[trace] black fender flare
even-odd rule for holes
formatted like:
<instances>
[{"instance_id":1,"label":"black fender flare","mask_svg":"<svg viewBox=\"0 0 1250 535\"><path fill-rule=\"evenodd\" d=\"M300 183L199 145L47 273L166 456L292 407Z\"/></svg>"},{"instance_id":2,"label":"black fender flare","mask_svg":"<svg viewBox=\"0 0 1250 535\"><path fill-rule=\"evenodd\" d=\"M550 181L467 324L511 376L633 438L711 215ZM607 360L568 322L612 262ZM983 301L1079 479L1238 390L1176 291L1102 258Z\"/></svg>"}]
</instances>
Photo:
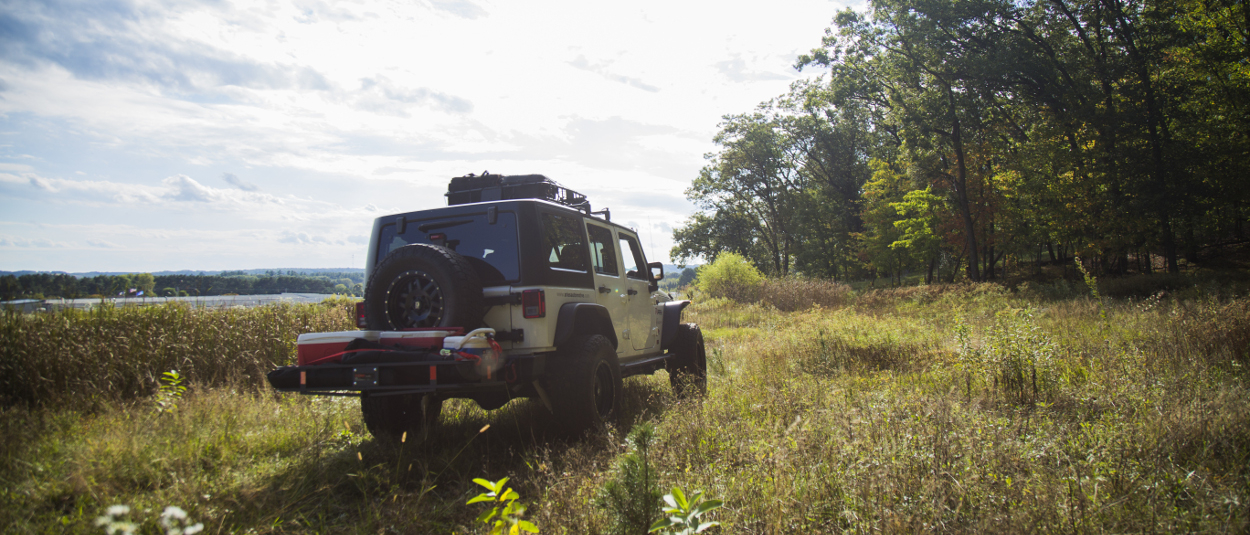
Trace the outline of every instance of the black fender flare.
<instances>
[{"instance_id":1,"label":"black fender flare","mask_svg":"<svg viewBox=\"0 0 1250 535\"><path fill-rule=\"evenodd\" d=\"M663 312L661 336L661 350L665 351L669 350L675 339L678 330L678 326L681 322L681 314L685 307L691 304L689 300L667 302L663 306Z\"/></svg>"},{"instance_id":2,"label":"black fender flare","mask_svg":"<svg viewBox=\"0 0 1250 535\"><path fill-rule=\"evenodd\" d=\"M595 333L604 335L611 343L614 349L618 347L618 341L609 311L603 306L596 303L564 303L558 313L555 334L553 344L558 347L573 337L574 333Z\"/></svg>"}]
</instances>

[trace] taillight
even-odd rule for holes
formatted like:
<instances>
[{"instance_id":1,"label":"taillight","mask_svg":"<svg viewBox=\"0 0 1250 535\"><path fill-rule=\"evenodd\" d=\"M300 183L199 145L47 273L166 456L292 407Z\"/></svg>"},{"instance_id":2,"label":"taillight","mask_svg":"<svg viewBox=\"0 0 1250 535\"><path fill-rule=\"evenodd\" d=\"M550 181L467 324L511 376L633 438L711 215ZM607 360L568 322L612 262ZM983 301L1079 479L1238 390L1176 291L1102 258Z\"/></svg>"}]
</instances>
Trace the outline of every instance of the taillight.
<instances>
[{"instance_id":1,"label":"taillight","mask_svg":"<svg viewBox=\"0 0 1250 535\"><path fill-rule=\"evenodd\" d=\"M356 326L359 328L366 328L367 325L365 317L365 313L364 302L362 301L356 303Z\"/></svg>"},{"instance_id":2,"label":"taillight","mask_svg":"<svg viewBox=\"0 0 1250 535\"><path fill-rule=\"evenodd\" d=\"M539 289L522 290L521 299L524 318L540 318L545 317L545 295L543 290Z\"/></svg>"}]
</instances>

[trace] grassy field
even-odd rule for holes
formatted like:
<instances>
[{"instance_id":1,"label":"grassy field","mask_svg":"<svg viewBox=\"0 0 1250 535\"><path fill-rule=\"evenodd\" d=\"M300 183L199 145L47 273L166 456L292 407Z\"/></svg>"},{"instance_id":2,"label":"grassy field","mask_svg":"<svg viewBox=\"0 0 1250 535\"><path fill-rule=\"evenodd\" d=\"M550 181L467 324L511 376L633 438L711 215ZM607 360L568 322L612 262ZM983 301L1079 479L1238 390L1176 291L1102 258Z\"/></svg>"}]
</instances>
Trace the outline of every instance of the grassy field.
<instances>
[{"instance_id":1,"label":"grassy field","mask_svg":"<svg viewBox=\"0 0 1250 535\"><path fill-rule=\"evenodd\" d=\"M990 284L849 291L828 300L836 306L771 306L702 299L686 311L704 329L709 348L709 394L704 400L678 401L671 393L664 373L627 380L624 416L618 428L573 440L547 432L542 405L521 400L487 413L470 403L450 402L437 432L393 447L374 442L363 429L356 400L278 395L265 390L259 372L291 358L293 338L300 332L346 327L344 304L217 312L190 309L116 310L84 315L4 317L1 363L4 403L0 419L0 532L102 533L93 523L111 504L131 505L129 518L154 534L161 509L178 505L208 533L485 533L474 520L484 507L464 503L482 490L471 479L508 477L543 533L609 533L614 507L605 504L603 487L620 476L628 432L650 422L657 430L647 456L662 486L704 491L726 505L710 514L725 533L875 532L1246 532L1250 527L1250 302L1242 286L1175 279L1163 294L1133 291L1134 281L1104 285L1104 294L1151 297L1093 299L1081 284L1058 283L1010 290ZM185 375L188 390L181 398L158 392L160 373L175 368Z\"/></svg>"}]
</instances>

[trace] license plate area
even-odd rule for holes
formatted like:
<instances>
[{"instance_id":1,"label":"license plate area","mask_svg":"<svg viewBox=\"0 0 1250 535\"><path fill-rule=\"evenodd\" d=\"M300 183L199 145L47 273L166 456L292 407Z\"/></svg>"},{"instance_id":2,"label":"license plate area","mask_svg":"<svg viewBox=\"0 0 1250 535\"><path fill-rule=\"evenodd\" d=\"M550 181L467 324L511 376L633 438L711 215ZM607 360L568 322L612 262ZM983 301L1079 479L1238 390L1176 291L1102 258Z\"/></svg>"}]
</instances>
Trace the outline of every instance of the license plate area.
<instances>
[{"instance_id":1,"label":"license plate area","mask_svg":"<svg viewBox=\"0 0 1250 535\"><path fill-rule=\"evenodd\" d=\"M353 369L353 376L354 386L358 388L365 387L372 387L378 385L378 367L358 367Z\"/></svg>"}]
</instances>

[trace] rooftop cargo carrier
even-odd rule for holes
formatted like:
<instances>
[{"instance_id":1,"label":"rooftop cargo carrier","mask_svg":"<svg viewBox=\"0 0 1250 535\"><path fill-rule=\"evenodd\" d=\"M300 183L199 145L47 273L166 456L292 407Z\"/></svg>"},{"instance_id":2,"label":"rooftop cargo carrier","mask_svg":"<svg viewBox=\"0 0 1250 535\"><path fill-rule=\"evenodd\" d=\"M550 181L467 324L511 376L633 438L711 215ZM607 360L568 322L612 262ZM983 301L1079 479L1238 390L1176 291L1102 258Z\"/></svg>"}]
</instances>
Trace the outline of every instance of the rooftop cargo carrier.
<instances>
[{"instance_id":1,"label":"rooftop cargo carrier","mask_svg":"<svg viewBox=\"0 0 1250 535\"><path fill-rule=\"evenodd\" d=\"M542 199L566 205L590 213L590 204L586 197L578 192L565 188L543 175L512 175L508 176L485 173L481 175L469 175L453 178L449 184L446 195L449 206L480 202L520 199Z\"/></svg>"}]
</instances>

